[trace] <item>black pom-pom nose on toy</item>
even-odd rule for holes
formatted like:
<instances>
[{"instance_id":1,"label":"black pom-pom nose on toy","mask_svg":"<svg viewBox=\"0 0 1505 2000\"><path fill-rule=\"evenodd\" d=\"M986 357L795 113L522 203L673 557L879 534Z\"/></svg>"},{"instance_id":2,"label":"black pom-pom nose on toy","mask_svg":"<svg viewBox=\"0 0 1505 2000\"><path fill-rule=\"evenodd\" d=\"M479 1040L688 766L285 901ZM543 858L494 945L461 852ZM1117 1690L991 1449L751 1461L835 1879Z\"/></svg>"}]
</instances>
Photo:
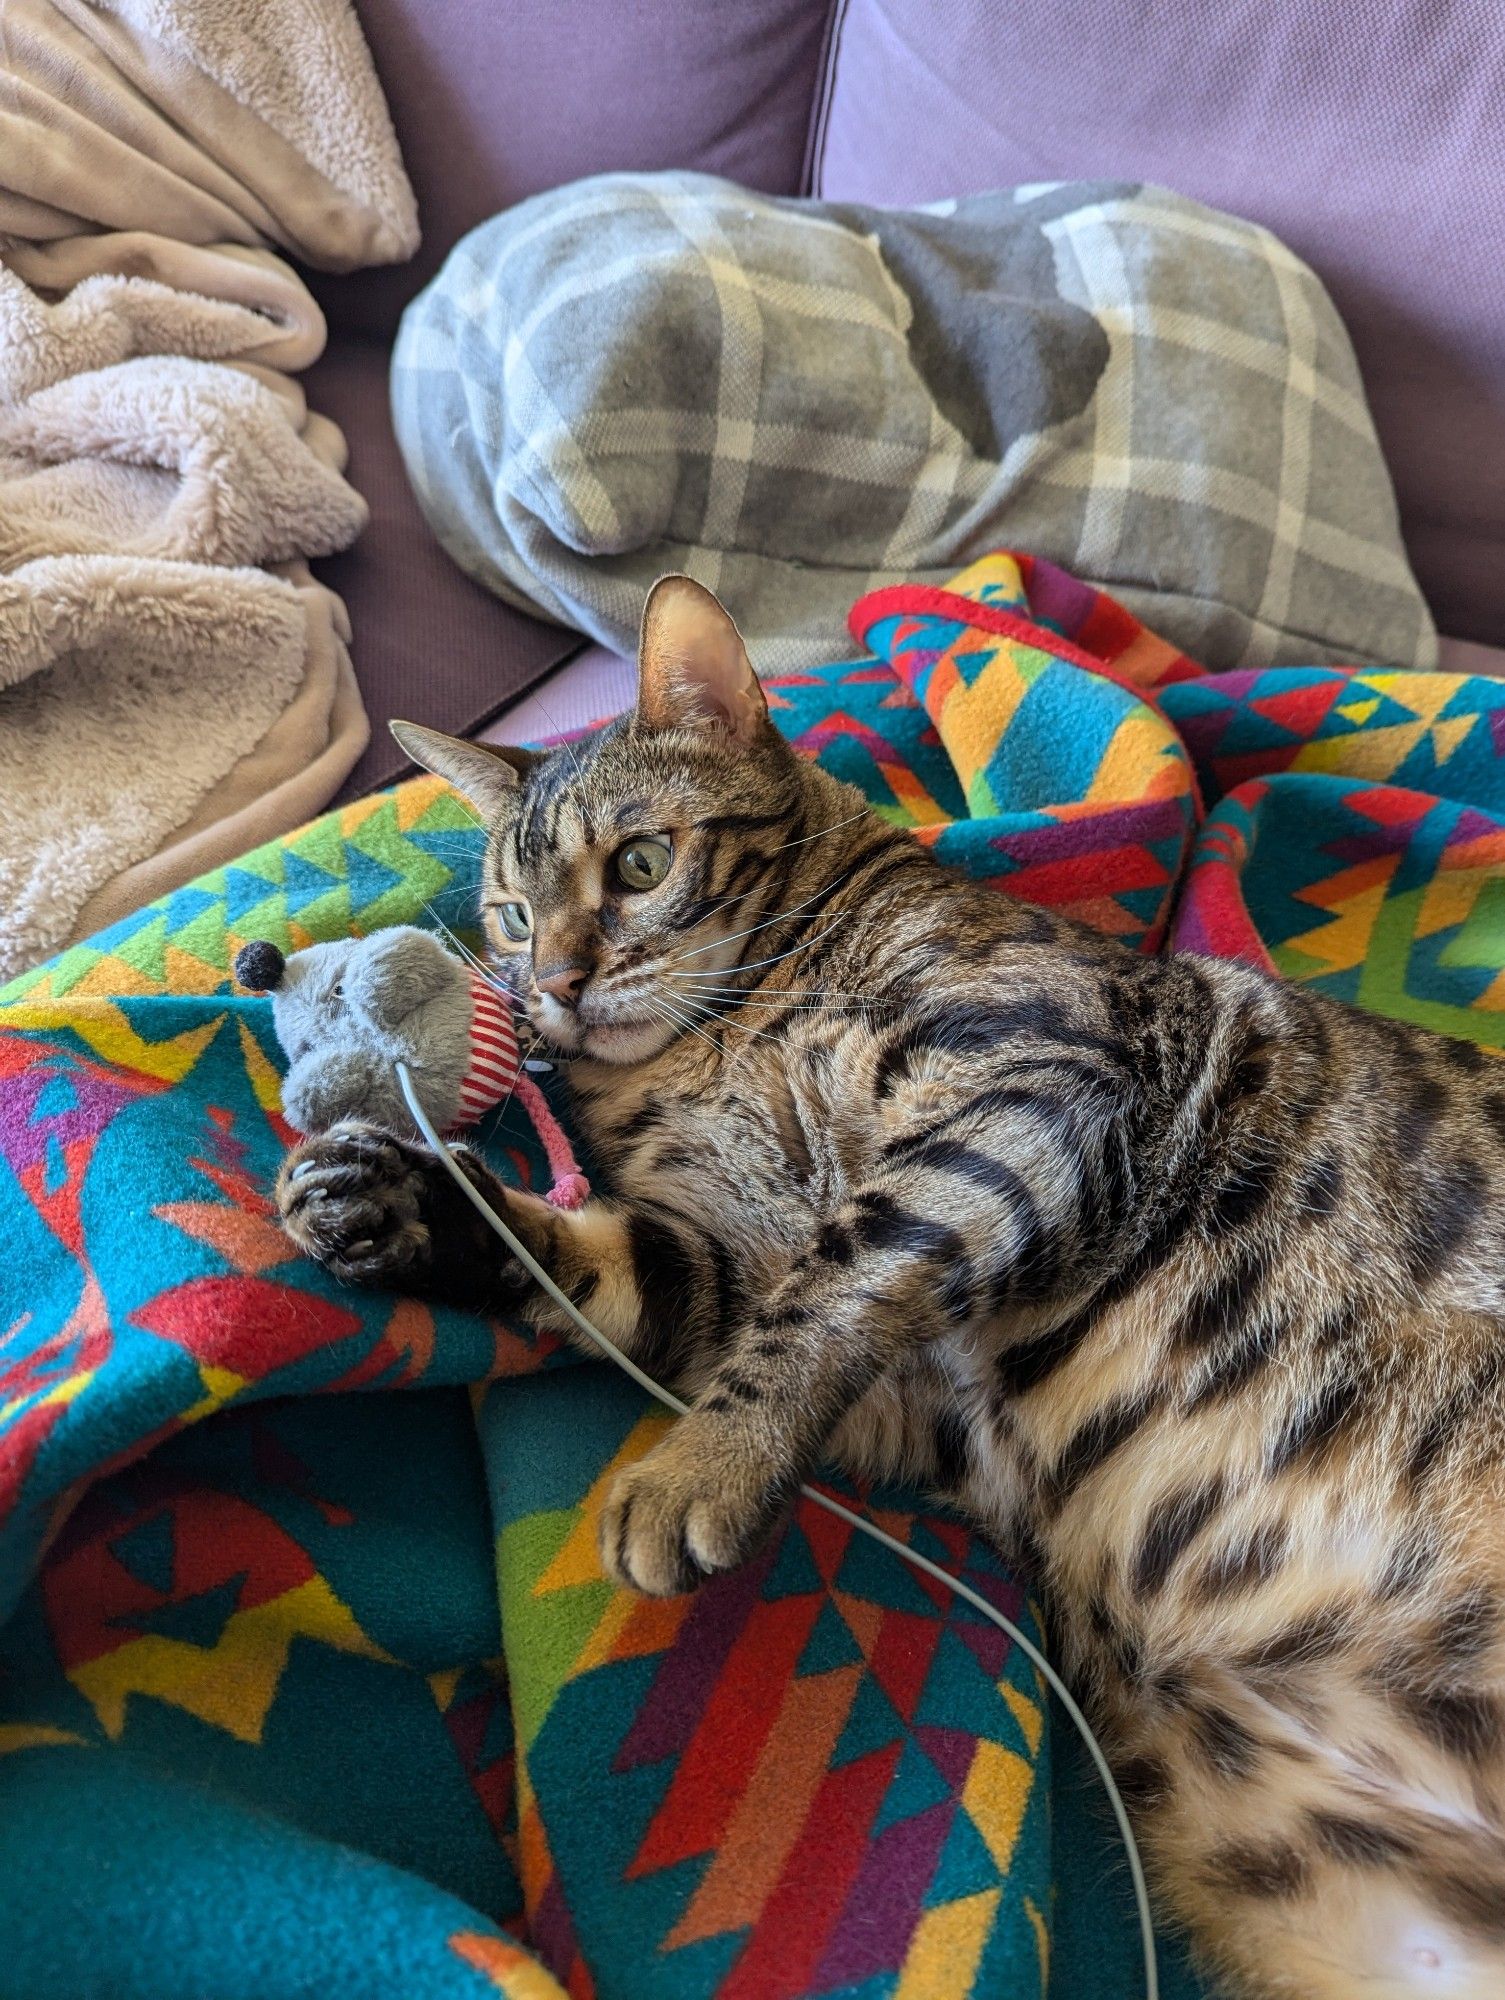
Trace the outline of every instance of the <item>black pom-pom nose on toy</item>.
<instances>
[{"instance_id":1,"label":"black pom-pom nose on toy","mask_svg":"<svg viewBox=\"0 0 1505 2000\"><path fill-rule=\"evenodd\" d=\"M285 960L281 951L269 941L255 940L244 945L234 959L234 977L242 987L255 992L274 992L281 982L285 968Z\"/></svg>"}]
</instances>

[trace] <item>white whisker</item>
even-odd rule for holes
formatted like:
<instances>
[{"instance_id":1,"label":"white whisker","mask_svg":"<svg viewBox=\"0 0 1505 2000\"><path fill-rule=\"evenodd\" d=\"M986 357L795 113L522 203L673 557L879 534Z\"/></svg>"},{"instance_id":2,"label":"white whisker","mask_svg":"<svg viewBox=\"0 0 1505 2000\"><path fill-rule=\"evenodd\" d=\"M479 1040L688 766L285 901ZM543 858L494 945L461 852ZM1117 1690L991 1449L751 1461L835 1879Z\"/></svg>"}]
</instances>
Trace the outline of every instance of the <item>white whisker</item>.
<instances>
[{"instance_id":1,"label":"white whisker","mask_svg":"<svg viewBox=\"0 0 1505 2000\"><path fill-rule=\"evenodd\" d=\"M703 1020L715 1019L720 1026L731 1027L742 1025L731 1021L718 1009L713 1007L697 1007L691 1010ZM688 1017L685 1011L681 1010L679 1016L684 1026L692 1029L718 1049L718 1053L724 1053L722 1047L703 1029L696 1026L694 1020ZM671 1003L661 1001L661 1004L670 1005ZM744 1027L742 1032L751 1032Z\"/></svg>"},{"instance_id":2,"label":"white whisker","mask_svg":"<svg viewBox=\"0 0 1505 2000\"><path fill-rule=\"evenodd\" d=\"M849 816L813 833L786 842L769 850L760 858L766 860L779 852L823 838L864 816L870 809L865 805ZM761 885L755 884L747 890L716 899L709 906L702 917L696 920L695 929L717 911L746 900L759 893ZM770 922L777 921L777 916L766 920ZM732 936L740 936L748 933L736 933ZM795 907L803 908L803 904Z\"/></svg>"},{"instance_id":3,"label":"white whisker","mask_svg":"<svg viewBox=\"0 0 1505 2000\"><path fill-rule=\"evenodd\" d=\"M669 968L673 977L692 981L702 978L724 978L726 971L749 971L775 964L800 950L808 948L828 935L851 912L840 912L831 925L811 938L801 940L784 951L758 961L742 962L731 968L723 968L720 973L674 972Z\"/></svg>"},{"instance_id":4,"label":"white whisker","mask_svg":"<svg viewBox=\"0 0 1505 2000\"><path fill-rule=\"evenodd\" d=\"M517 1083L522 1073L524 1065L543 1038L541 1031L535 1031L527 1049L519 1051L517 1069L506 1095L495 1108L498 1120L505 1114L515 1094Z\"/></svg>"},{"instance_id":5,"label":"white whisker","mask_svg":"<svg viewBox=\"0 0 1505 2000\"><path fill-rule=\"evenodd\" d=\"M859 1014L871 1011L875 1003L861 1000L826 1002L815 1000L786 1002L775 999L740 1000L734 995L717 995L712 998L718 1003L717 1010L723 1017L742 1012L746 1007L760 1007L772 1011L844 1014Z\"/></svg>"},{"instance_id":6,"label":"white whisker","mask_svg":"<svg viewBox=\"0 0 1505 2000\"><path fill-rule=\"evenodd\" d=\"M807 1002L818 1005L837 1000L847 1000L875 1006L894 1006L900 1004L897 1000L844 989L784 989L770 988L765 994L758 986L716 985L697 981L691 989L694 993L724 997L739 997L769 1005ZM681 978L685 976L669 974L671 978Z\"/></svg>"},{"instance_id":7,"label":"white whisker","mask_svg":"<svg viewBox=\"0 0 1505 2000\"><path fill-rule=\"evenodd\" d=\"M439 915L432 902L427 902L423 905L454 950L492 990L510 1000L512 996L509 988L502 983L493 970Z\"/></svg>"},{"instance_id":8,"label":"white whisker","mask_svg":"<svg viewBox=\"0 0 1505 2000\"><path fill-rule=\"evenodd\" d=\"M741 931L731 933L677 955L680 959L690 958L752 934L764 928L791 919L805 909L832 885L825 884L788 910L765 918Z\"/></svg>"},{"instance_id":9,"label":"white whisker","mask_svg":"<svg viewBox=\"0 0 1505 2000\"><path fill-rule=\"evenodd\" d=\"M489 832L486 823L468 799L452 787L455 802L465 814L469 816L477 830L484 834Z\"/></svg>"},{"instance_id":10,"label":"white whisker","mask_svg":"<svg viewBox=\"0 0 1505 2000\"><path fill-rule=\"evenodd\" d=\"M726 1029L740 1033L755 1039L775 1039L768 1029L754 1027L718 1010L714 1010L717 1015L717 1019Z\"/></svg>"},{"instance_id":11,"label":"white whisker","mask_svg":"<svg viewBox=\"0 0 1505 2000\"><path fill-rule=\"evenodd\" d=\"M565 738L556 720L535 689L530 695L543 714L546 722L559 740L556 744L550 747L564 749L570 759L578 782L584 784L583 771L573 747Z\"/></svg>"},{"instance_id":12,"label":"white whisker","mask_svg":"<svg viewBox=\"0 0 1505 2000\"><path fill-rule=\"evenodd\" d=\"M865 816L873 809L865 804L845 818L815 832L784 843L770 850L769 853L776 853L823 838Z\"/></svg>"},{"instance_id":13,"label":"white whisker","mask_svg":"<svg viewBox=\"0 0 1505 2000\"><path fill-rule=\"evenodd\" d=\"M654 1001L649 1003L662 1018L682 1031L687 1030L696 1034L720 1055L725 1054L718 1043L686 1013L680 1011L661 995Z\"/></svg>"}]
</instances>

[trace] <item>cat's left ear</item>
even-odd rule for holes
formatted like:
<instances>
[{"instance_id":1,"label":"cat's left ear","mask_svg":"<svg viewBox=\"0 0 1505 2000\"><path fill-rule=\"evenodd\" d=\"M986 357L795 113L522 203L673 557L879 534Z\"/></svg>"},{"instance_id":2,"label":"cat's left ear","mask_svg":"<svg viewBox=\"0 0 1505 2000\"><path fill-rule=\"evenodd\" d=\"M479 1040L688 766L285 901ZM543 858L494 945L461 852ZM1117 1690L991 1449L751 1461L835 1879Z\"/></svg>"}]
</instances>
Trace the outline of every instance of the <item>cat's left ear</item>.
<instances>
[{"instance_id":1,"label":"cat's left ear","mask_svg":"<svg viewBox=\"0 0 1505 2000\"><path fill-rule=\"evenodd\" d=\"M497 817L534 764L542 760L540 754L512 746L468 741L407 721L393 720L389 725L393 737L414 762L448 780L490 819Z\"/></svg>"},{"instance_id":2,"label":"cat's left ear","mask_svg":"<svg viewBox=\"0 0 1505 2000\"><path fill-rule=\"evenodd\" d=\"M750 744L769 722L765 697L737 627L713 593L684 574L672 574L659 578L650 591L644 609L639 648L638 717L650 727L707 727L723 731L739 744Z\"/></svg>"}]
</instances>

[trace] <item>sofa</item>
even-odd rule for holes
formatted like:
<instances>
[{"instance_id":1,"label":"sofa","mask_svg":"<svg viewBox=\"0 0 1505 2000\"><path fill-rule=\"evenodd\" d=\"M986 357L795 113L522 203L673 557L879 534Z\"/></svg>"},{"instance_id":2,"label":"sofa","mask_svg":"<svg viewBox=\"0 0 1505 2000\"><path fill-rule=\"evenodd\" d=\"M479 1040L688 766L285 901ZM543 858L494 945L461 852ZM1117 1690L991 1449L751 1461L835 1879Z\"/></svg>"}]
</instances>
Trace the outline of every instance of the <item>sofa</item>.
<instances>
[{"instance_id":1,"label":"sofa","mask_svg":"<svg viewBox=\"0 0 1505 2000\"><path fill-rule=\"evenodd\" d=\"M1170 0L1158 7L1102 0L509 0L357 0L419 200L424 246L409 266L313 280L331 325L329 347L309 379L310 400L346 429L353 479L372 505L372 525L352 550L322 567L351 610L356 671L373 721L372 744L346 785L350 797L401 775L405 761L383 726L390 715L515 741L579 727L630 699L631 664L498 602L459 572L437 545L413 501L392 436L385 378L397 318L462 234L494 211L577 176L617 168L698 167L764 190L904 205L999 185L1102 175L1154 180L1268 225L1321 273L1347 322L1394 479L1410 559L1444 637L1443 665L1505 672L1505 38L1490 0Z\"/></svg>"}]
</instances>

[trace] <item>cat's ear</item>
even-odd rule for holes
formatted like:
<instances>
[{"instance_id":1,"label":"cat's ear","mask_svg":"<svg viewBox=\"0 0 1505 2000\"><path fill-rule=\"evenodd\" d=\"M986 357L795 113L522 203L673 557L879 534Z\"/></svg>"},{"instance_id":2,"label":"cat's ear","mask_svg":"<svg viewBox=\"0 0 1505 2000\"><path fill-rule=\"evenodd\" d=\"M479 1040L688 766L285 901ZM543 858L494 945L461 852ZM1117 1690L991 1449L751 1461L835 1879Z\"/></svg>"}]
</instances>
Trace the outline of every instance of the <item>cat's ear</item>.
<instances>
[{"instance_id":1,"label":"cat's ear","mask_svg":"<svg viewBox=\"0 0 1505 2000\"><path fill-rule=\"evenodd\" d=\"M650 727L708 727L724 731L736 742L749 745L768 722L766 700L736 626L715 595L686 575L672 574L659 578L650 591L644 608L639 651L638 717Z\"/></svg>"},{"instance_id":2,"label":"cat's ear","mask_svg":"<svg viewBox=\"0 0 1505 2000\"><path fill-rule=\"evenodd\" d=\"M468 741L407 721L395 720L388 723L393 736L412 761L449 781L490 819L500 812L534 764L542 760L539 753L512 746Z\"/></svg>"}]
</instances>

